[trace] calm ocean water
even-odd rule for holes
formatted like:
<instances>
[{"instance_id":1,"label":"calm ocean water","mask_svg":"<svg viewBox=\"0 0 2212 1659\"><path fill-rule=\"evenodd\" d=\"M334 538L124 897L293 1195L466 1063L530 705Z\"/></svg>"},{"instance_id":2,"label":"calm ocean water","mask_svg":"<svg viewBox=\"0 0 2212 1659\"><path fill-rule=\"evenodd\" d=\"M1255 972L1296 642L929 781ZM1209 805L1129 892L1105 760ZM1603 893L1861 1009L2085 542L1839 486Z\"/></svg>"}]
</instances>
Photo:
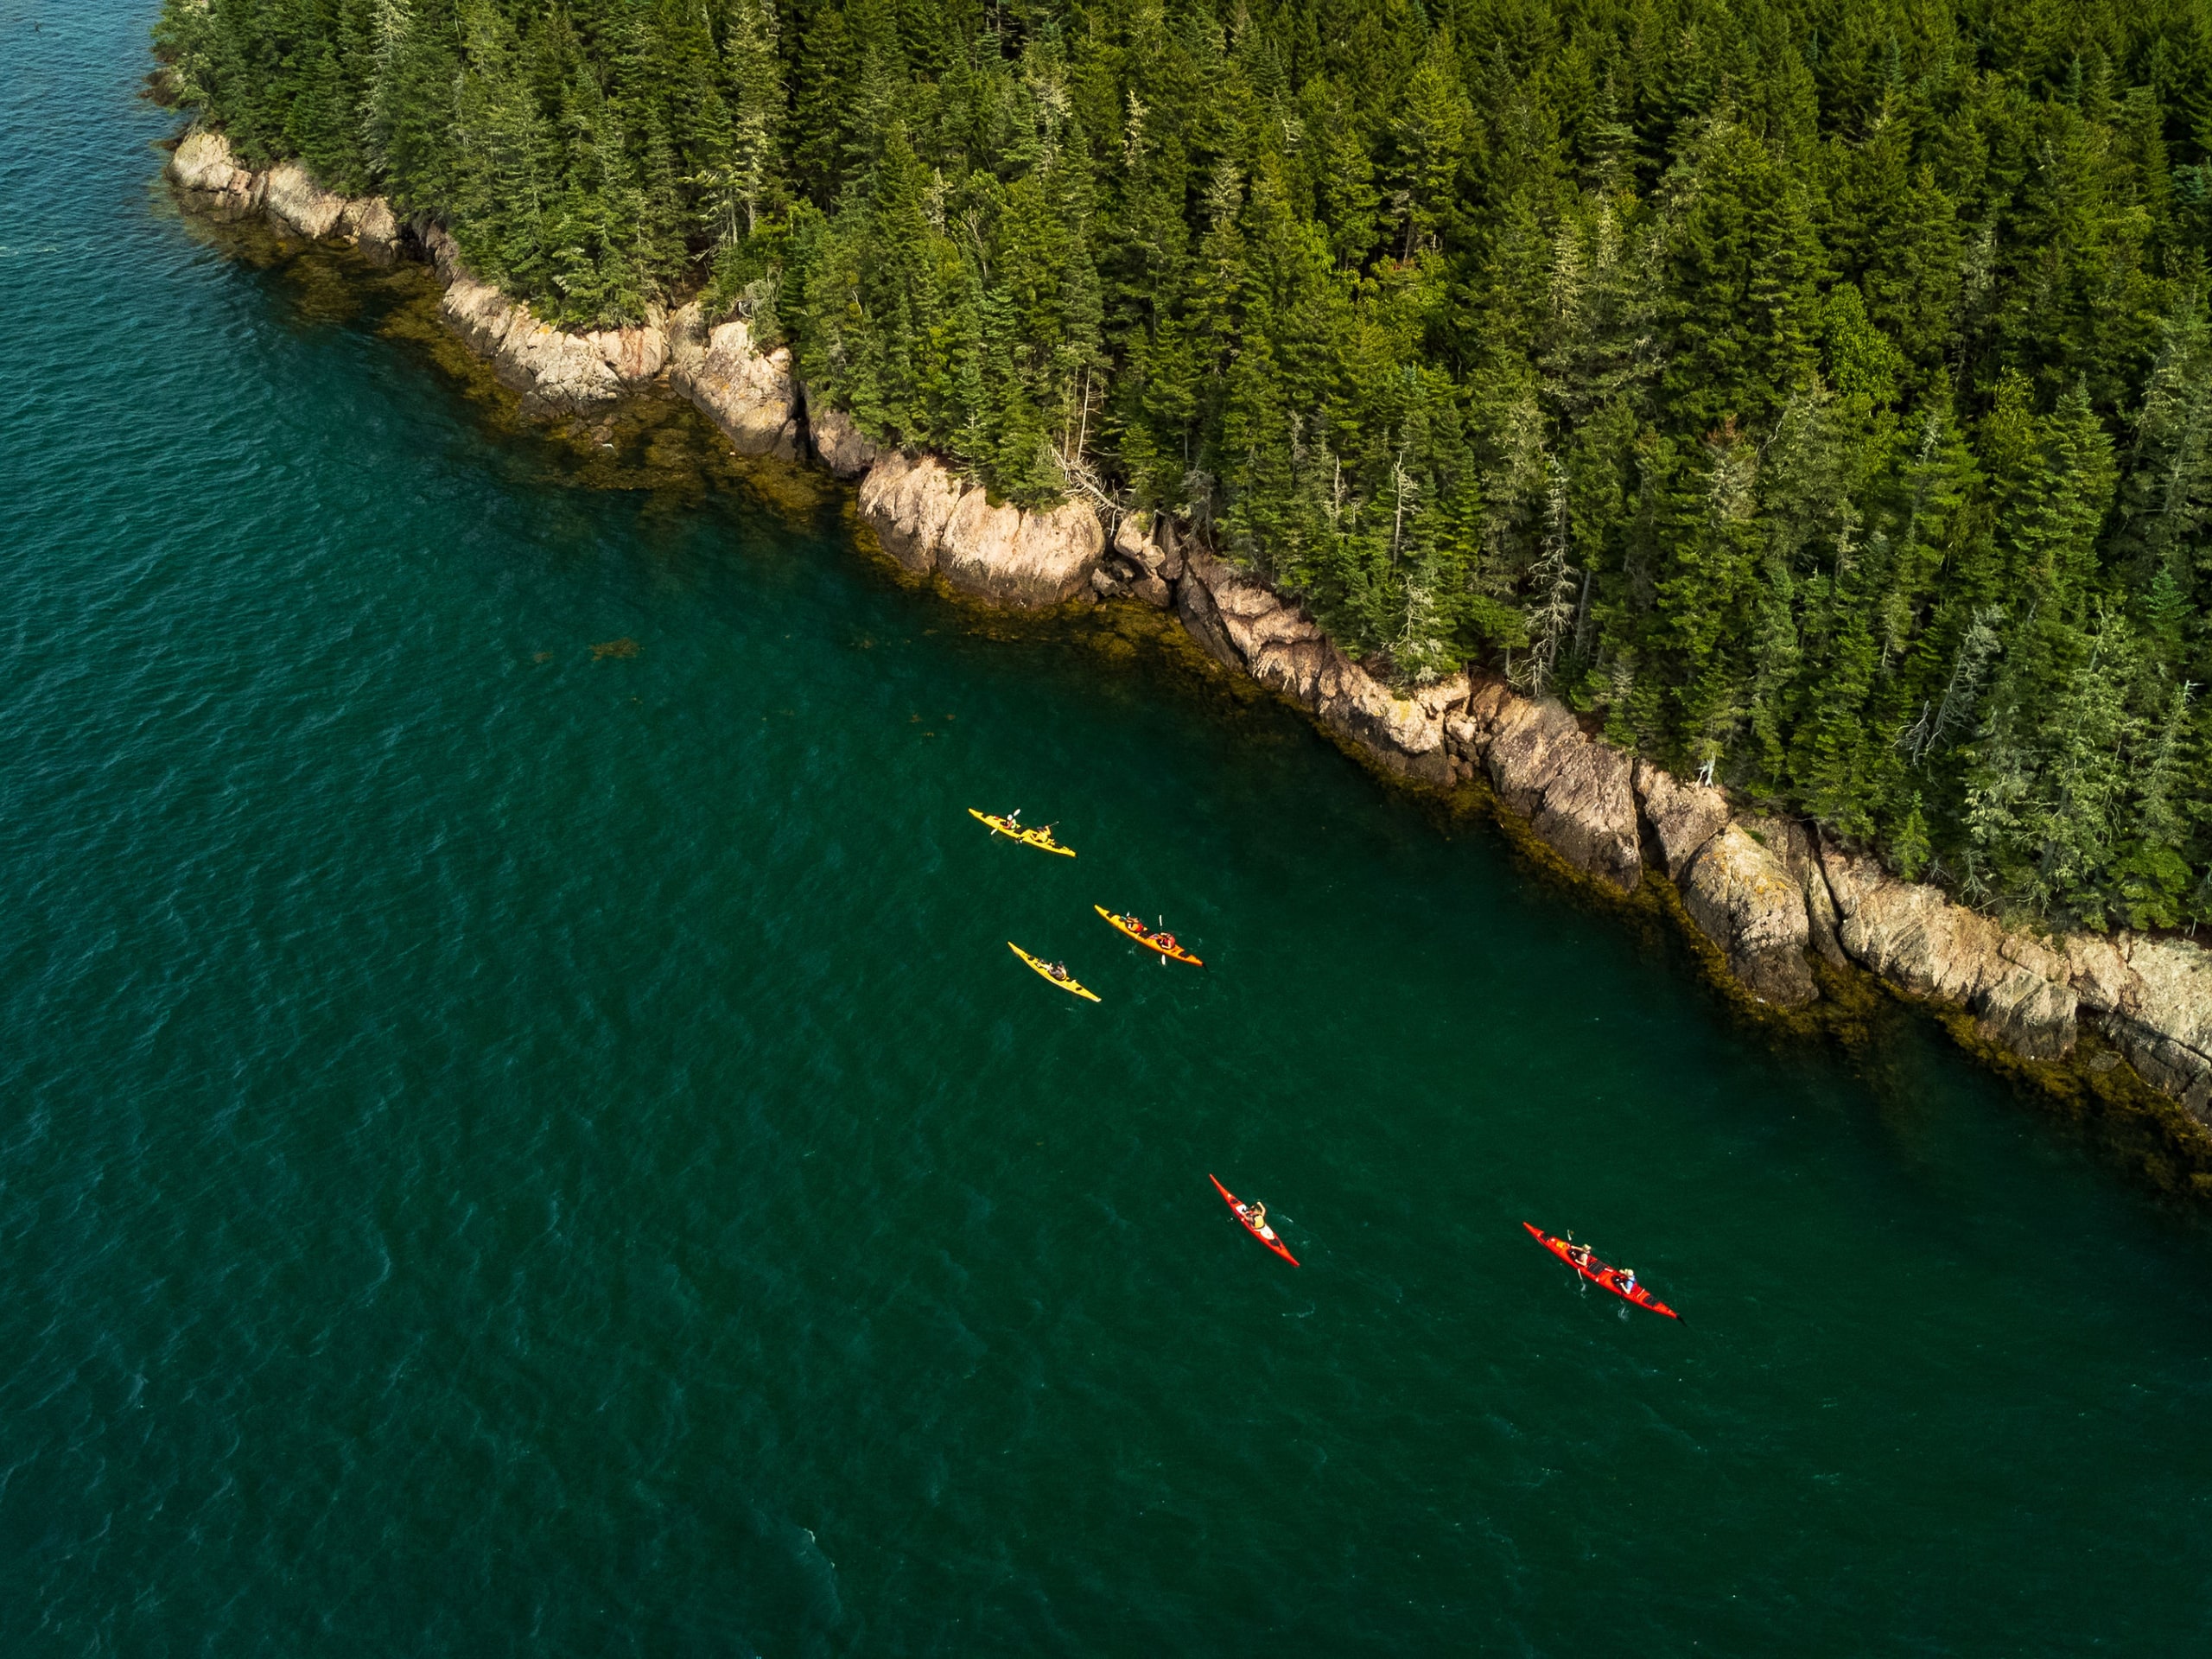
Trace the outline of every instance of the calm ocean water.
<instances>
[{"instance_id":1,"label":"calm ocean water","mask_svg":"<svg viewBox=\"0 0 2212 1659\"><path fill-rule=\"evenodd\" d=\"M151 7L0 2L0 1650L11 1655L1025 1654L2180 1654L2212 1640L2212 1235L2154 1203L1909 1018L1858 1059L1745 1034L1657 943L1528 881L1495 842L1389 798L1286 714L1237 705L1156 651L1084 628L984 633L855 555L833 497L793 506L721 474L703 487L601 489L608 479L683 480L683 423L622 442L600 472L499 425L409 334L408 285L219 243L176 216L155 178L172 118L133 100ZM1518 1228L1576 1228L1688 1314L1679 1327L1580 1291ZM1166 916L1211 966L1168 969L1107 931L1093 902ZM1207 1173L1269 1201L1303 1268L1260 1252L1211 1194ZM1058 820L1074 861L990 842L968 805ZM1007 940L1067 959L1103 1003L1058 995L1012 958Z\"/></svg>"}]
</instances>

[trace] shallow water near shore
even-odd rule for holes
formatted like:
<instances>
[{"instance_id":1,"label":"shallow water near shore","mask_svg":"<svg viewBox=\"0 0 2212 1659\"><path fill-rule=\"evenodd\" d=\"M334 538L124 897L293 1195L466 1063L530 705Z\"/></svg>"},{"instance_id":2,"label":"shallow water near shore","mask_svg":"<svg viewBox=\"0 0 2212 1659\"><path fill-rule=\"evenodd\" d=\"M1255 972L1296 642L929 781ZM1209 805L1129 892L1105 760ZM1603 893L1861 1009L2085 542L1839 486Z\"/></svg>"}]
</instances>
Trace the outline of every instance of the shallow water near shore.
<instances>
[{"instance_id":1,"label":"shallow water near shore","mask_svg":"<svg viewBox=\"0 0 2212 1659\"><path fill-rule=\"evenodd\" d=\"M1126 1654L1256 1645L1281 1654L2173 1654L2212 1639L2212 1230L2155 1199L1901 1011L1859 1052L1771 1041L1737 1023L1664 937L1586 910L1520 870L1497 838L1388 794L1284 710L1236 697L1171 648L1113 624L986 625L855 553L837 493L812 480L715 463L681 410L632 416L603 451L512 432L421 323L419 283L216 237L179 219L155 176L174 118L134 100L150 10L0 3L10 146L0 161L0 316L17 353L0 439L0 1650L13 1654ZM1573 1228L1686 1313L1676 1326L1580 1287L1520 1230ZM1110 932L1093 903L1164 916L1209 967L1166 966ZM1213 1196L1206 1173L1267 1201L1302 1268L1260 1251ZM967 806L1057 821L1074 861L991 841ZM1056 994L1006 943L1065 959L1103 1002Z\"/></svg>"}]
</instances>

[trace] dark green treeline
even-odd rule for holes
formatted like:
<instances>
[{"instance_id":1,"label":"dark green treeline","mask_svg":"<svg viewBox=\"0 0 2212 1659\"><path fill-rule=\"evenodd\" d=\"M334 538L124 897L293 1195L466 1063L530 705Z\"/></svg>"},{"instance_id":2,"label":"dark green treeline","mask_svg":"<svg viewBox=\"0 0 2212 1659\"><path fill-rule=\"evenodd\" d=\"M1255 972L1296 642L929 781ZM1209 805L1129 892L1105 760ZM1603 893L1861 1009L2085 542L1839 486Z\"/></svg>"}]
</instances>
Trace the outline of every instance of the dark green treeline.
<instances>
[{"instance_id":1,"label":"dark green treeline","mask_svg":"<svg viewBox=\"0 0 2212 1659\"><path fill-rule=\"evenodd\" d=\"M2212 549L2211 0L170 0L156 41L175 86L254 160L298 155L327 183L443 218L475 266L571 322L624 319L698 290L791 341L812 393L847 405L870 435L944 452L1025 504L1081 491L1178 512L1308 603L1345 647L1402 681L1480 658L1600 718L1620 742L1876 841L1902 873L1941 878L1972 903L2095 927L2212 920Z\"/></svg>"}]
</instances>

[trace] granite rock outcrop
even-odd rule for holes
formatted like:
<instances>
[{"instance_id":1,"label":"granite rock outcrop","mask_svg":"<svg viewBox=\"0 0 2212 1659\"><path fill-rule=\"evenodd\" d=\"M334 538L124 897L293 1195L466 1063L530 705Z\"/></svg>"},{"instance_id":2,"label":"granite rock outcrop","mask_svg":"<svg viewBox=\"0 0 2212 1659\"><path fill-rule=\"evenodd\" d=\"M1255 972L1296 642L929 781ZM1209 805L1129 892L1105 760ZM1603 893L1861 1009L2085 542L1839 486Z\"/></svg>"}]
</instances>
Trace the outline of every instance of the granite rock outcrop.
<instances>
[{"instance_id":1,"label":"granite rock outcrop","mask_svg":"<svg viewBox=\"0 0 2212 1659\"><path fill-rule=\"evenodd\" d=\"M1691 859L1680 879L1685 908L1698 927L1726 953L1731 969L1754 997L1777 1007L1794 1007L1813 1001L1819 994L1808 964L1808 922L1804 891L1773 851L1732 822L1711 836Z\"/></svg>"},{"instance_id":2,"label":"granite rock outcrop","mask_svg":"<svg viewBox=\"0 0 2212 1659\"><path fill-rule=\"evenodd\" d=\"M1084 502L1070 499L1050 510L1023 510L1009 504L992 505L984 488L972 486L964 492L942 537L938 569L956 589L989 602L1020 608L1042 608L1074 598L1086 588L1103 545L1103 532L1096 514Z\"/></svg>"},{"instance_id":3,"label":"granite rock outcrop","mask_svg":"<svg viewBox=\"0 0 2212 1659\"><path fill-rule=\"evenodd\" d=\"M261 211L265 187L264 175L237 165L227 139L219 132L195 127L178 143L166 169L192 209L226 222L245 219Z\"/></svg>"},{"instance_id":4,"label":"granite rock outcrop","mask_svg":"<svg viewBox=\"0 0 2212 1659\"><path fill-rule=\"evenodd\" d=\"M2063 1058L2075 1046L2077 999L2066 957L2024 932L2011 931L1948 898L1934 887L1903 881L1885 873L1873 859L1824 842L1821 849L1821 868L1840 916L1840 943L1851 959L1910 992L1967 1007L1984 1036L2030 1059Z\"/></svg>"},{"instance_id":5,"label":"granite rock outcrop","mask_svg":"<svg viewBox=\"0 0 2212 1659\"><path fill-rule=\"evenodd\" d=\"M681 347L673 355L670 378L672 385L708 416L741 454L798 460L804 442L799 404L788 347L779 346L765 353L757 348L750 321L741 318L707 327L696 317L696 302L683 309L695 315L674 332Z\"/></svg>"},{"instance_id":6,"label":"granite rock outcrop","mask_svg":"<svg viewBox=\"0 0 2212 1659\"><path fill-rule=\"evenodd\" d=\"M196 128L184 137L173 153L166 170L189 207L218 219L233 221L263 213L296 234L311 239L335 238L353 244L381 260L389 260L399 248L405 232L385 197L350 198L323 189L301 163L289 161L259 173L238 165L225 135Z\"/></svg>"},{"instance_id":7,"label":"granite rock outcrop","mask_svg":"<svg viewBox=\"0 0 2212 1659\"><path fill-rule=\"evenodd\" d=\"M525 413L588 413L605 408L620 398L625 385L613 365L589 338L556 329L537 319L526 303L511 300L496 286L480 281L467 269L453 238L440 226L424 225L419 235L446 287L440 303L441 313L467 343L489 360L499 382L520 394Z\"/></svg>"},{"instance_id":8,"label":"granite rock outcrop","mask_svg":"<svg viewBox=\"0 0 2212 1659\"><path fill-rule=\"evenodd\" d=\"M860 486L859 507L886 551L914 574L940 574L953 588L983 601L1019 608L1041 608L1074 598L1086 590L1104 545L1103 531L1096 515L1084 503L1071 500L1048 510L1033 511L991 502L984 488L969 483L934 458L891 451L877 457Z\"/></svg>"},{"instance_id":9,"label":"granite rock outcrop","mask_svg":"<svg viewBox=\"0 0 2212 1659\"><path fill-rule=\"evenodd\" d=\"M1243 671L1316 717L1324 726L1370 754L1387 769L1413 780L1439 785L1451 781L1451 758L1446 745L1445 721L1468 699L1469 683L1464 673L1402 694L1389 688L1332 644L1303 609L1255 577L1195 548L1183 556L1185 575L1177 590L1178 610L1194 636L1226 665Z\"/></svg>"},{"instance_id":10,"label":"granite rock outcrop","mask_svg":"<svg viewBox=\"0 0 2212 1659\"><path fill-rule=\"evenodd\" d=\"M1669 879L1678 880L1704 846L1729 823L1732 817L1724 791L1710 786L1685 781L1641 757L1633 765L1634 788L1661 853Z\"/></svg>"},{"instance_id":11,"label":"granite rock outcrop","mask_svg":"<svg viewBox=\"0 0 2212 1659\"><path fill-rule=\"evenodd\" d=\"M348 198L321 188L301 163L289 160L269 170L264 187L264 204L268 213L302 236L315 240L335 235L349 205Z\"/></svg>"},{"instance_id":12,"label":"granite rock outcrop","mask_svg":"<svg viewBox=\"0 0 2212 1659\"><path fill-rule=\"evenodd\" d=\"M861 432L849 413L810 397L806 398L806 415L815 454L825 467L840 479L850 480L864 476L876 462L880 453L878 447Z\"/></svg>"},{"instance_id":13,"label":"granite rock outcrop","mask_svg":"<svg viewBox=\"0 0 2212 1659\"><path fill-rule=\"evenodd\" d=\"M2127 974L2116 984L2077 972L2074 982L2090 1016L2147 1082L2176 1098L2198 1119L2212 1123L2212 953L2176 939L2127 939L2120 950Z\"/></svg>"},{"instance_id":14,"label":"granite rock outcrop","mask_svg":"<svg viewBox=\"0 0 2212 1659\"><path fill-rule=\"evenodd\" d=\"M1625 893L1634 890L1643 877L1639 825L1631 761L1618 750L1586 734L1572 713L1554 700L1521 699L1495 683L1469 702L1469 717L1456 736L1465 753L1483 761L1501 804L1529 823L1535 834L1575 868Z\"/></svg>"},{"instance_id":15,"label":"granite rock outcrop","mask_svg":"<svg viewBox=\"0 0 2212 1659\"><path fill-rule=\"evenodd\" d=\"M934 572L945 528L960 502L963 486L959 476L933 457L917 457L894 449L875 461L859 489L859 508L883 549L908 570L919 575Z\"/></svg>"}]
</instances>

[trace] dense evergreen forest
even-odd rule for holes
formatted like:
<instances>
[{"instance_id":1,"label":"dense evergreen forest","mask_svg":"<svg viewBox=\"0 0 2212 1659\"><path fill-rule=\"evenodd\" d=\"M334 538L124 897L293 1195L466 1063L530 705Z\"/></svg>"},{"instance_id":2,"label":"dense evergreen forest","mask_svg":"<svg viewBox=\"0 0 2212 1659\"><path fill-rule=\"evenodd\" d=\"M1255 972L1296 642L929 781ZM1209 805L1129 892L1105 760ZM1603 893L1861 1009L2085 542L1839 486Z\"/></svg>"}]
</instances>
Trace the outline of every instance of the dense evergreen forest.
<instances>
[{"instance_id":1,"label":"dense evergreen forest","mask_svg":"<svg viewBox=\"0 0 2212 1659\"><path fill-rule=\"evenodd\" d=\"M169 0L156 38L174 87L255 161L297 155L327 184L442 219L477 269L569 322L609 322L697 292L791 344L811 394L848 406L870 435L943 452L1023 504L1079 492L1185 515L1221 550L1301 595L1343 645L1402 683L1479 659L1599 718L1618 742L1879 844L1891 865L1995 911L2095 927L2212 921L2212 0Z\"/></svg>"}]
</instances>

